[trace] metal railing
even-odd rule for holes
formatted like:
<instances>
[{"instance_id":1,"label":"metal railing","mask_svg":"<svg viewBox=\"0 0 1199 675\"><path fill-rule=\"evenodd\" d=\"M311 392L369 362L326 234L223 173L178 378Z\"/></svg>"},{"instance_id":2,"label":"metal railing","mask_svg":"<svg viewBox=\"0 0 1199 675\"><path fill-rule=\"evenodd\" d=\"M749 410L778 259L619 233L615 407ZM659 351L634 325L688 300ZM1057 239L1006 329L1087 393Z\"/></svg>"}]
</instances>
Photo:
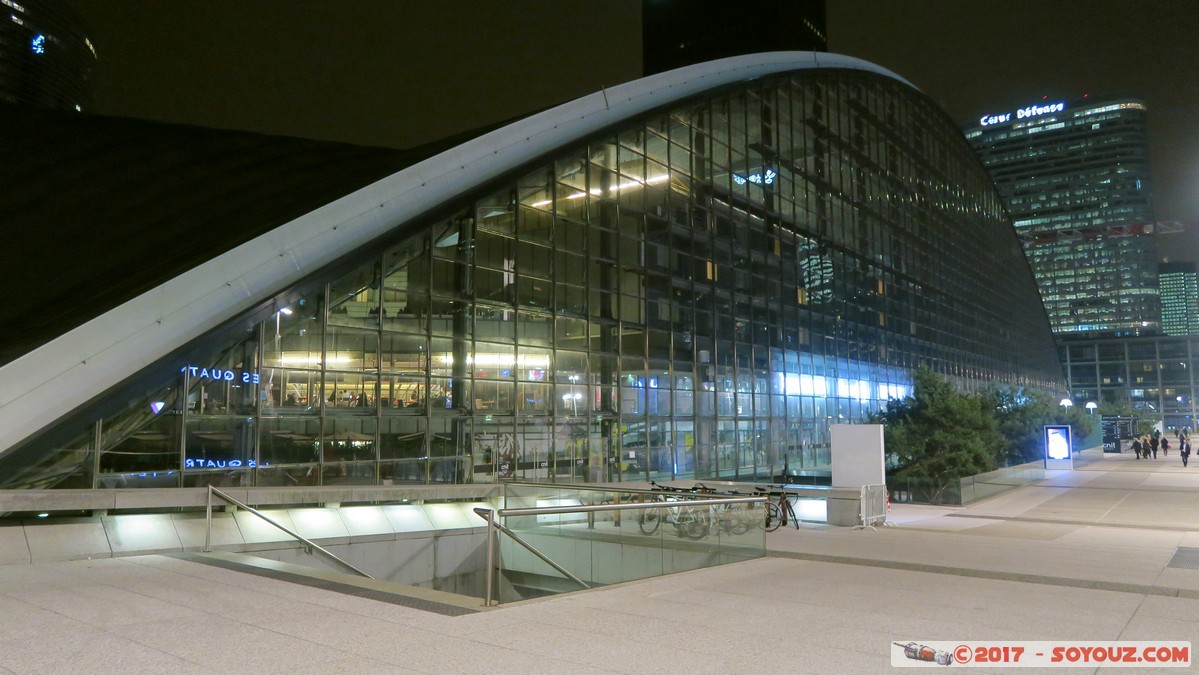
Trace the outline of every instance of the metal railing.
<instances>
[{"instance_id":1,"label":"metal railing","mask_svg":"<svg viewBox=\"0 0 1199 675\"><path fill-rule=\"evenodd\" d=\"M722 506L732 504L764 503L768 498L762 496L750 497L736 497L709 499L687 499L681 502L669 501L650 501L619 504L605 504L582 506L532 507L494 510L475 507L474 512L488 522L486 560L485 607L498 603L493 601L495 576L498 571L495 553L496 532L502 532L563 575L585 588L592 587L566 570L537 549L497 521L497 517L550 515L554 514L591 513L603 511L643 510L656 508L701 507ZM649 492L650 494L674 496L675 493Z\"/></svg>"},{"instance_id":2,"label":"metal railing","mask_svg":"<svg viewBox=\"0 0 1199 675\"><path fill-rule=\"evenodd\" d=\"M225 493L209 485L206 509L206 527L204 552L211 552L212 508L212 496L216 495L228 503L252 513L270 524L303 543L307 552L310 556L315 551L319 552L338 564L364 577L374 579L370 575L340 558L331 552L274 520L263 513L239 501Z\"/></svg>"}]
</instances>

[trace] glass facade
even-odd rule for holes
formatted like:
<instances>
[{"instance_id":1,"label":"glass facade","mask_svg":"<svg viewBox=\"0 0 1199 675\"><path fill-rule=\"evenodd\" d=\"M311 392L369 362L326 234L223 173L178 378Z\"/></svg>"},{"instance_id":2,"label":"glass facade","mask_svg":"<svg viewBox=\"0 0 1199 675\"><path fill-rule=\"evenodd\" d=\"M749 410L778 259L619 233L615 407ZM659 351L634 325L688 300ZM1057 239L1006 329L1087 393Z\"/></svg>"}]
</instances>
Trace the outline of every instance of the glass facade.
<instances>
[{"instance_id":1,"label":"glass facade","mask_svg":"<svg viewBox=\"0 0 1199 675\"><path fill-rule=\"evenodd\" d=\"M1020 235L1054 331L1134 335L1156 330L1160 321L1147 145L1146 106L1139 99L1039 104L1004 114L986 115L964 133L991 174Z\"/></svg>"},{"instance_id":2,"label":"glass facade","mask_svg":"<svg viewBox=\"0 0 1199 675\"><path fill-rule=\"evenodd\" d=\"M1194 358L1199 356L1199 339L1183 337L1139 337L1123 339L1064 340L1059 346L1062 363L1066 366L1071 399L1077 405L1094 402L1107 407L1130 409L1144 420L1162 420L1166 428L1196 428L1196 383L1193 373Z\"/></svg>"},{"instance_id":3,"label":"glass facade","mask_svg":"<svg viewBox=\"0 0 1199 675\"><path fill-rule=\"evenodd\" d=\"M763 78L662 109L578 142L471 194L447 195L447 208L419 222L397 223L387 242L348 254L339 265L280 294L287 300L225 326L115 387L91 408L64 412L61 424L0 457L0 487L275 486L474 482L515 478L545 482L769 478L788 468L829 466L829 424L858 421L910 390L911 371L922 363L969 389L991 382L1061 387L1061 369L1030 270L991 182L960 133L934 104L901 82L870 73L827 69Z\"/></svg>"},{"instance_id":4,"label":"glass facade","mask_svg":"<svg viewBox=\"0 0 1199 675\"><path fill-rule=\"evenodd\" d=\"M1161 263L1158 270L1162 317L1162 332L1167 335L1178 336L1199 335L1199 278L1194 263Z\"/></svg>"}]
</instances>

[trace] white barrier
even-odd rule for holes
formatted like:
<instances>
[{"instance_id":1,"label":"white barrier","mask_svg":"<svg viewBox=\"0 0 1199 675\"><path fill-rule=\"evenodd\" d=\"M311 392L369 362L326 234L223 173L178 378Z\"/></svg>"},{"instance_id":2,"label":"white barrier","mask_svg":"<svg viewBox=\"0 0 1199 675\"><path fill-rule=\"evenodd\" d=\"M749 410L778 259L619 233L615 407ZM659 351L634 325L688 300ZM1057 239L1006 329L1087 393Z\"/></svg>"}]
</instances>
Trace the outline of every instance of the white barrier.
<instances>
[{"instance_id":1,"label":"white barrier","mask_svg":"<svg viewBox=\"0 0 1199 675\"><path fill-rule=\"evenodd\" d=\"M861 487L859 524L853 529L875 529L876 523L886 526L892 525L886 521L887 515L887 488L885 484L879 485L865 485Z\"/></svg>"}]
</instances>

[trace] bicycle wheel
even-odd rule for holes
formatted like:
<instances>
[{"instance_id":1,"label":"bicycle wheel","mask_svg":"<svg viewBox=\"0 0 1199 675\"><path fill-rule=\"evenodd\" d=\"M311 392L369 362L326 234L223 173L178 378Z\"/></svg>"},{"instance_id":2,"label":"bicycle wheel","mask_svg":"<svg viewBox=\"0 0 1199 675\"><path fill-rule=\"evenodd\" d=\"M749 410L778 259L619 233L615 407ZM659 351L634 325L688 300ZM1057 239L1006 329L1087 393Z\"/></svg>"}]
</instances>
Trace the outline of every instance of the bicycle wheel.
<instances>
[{"instance_id":1,"label":"bicycle wheel","mask_svg":"<svg viewBox=\"0 0 1199 675\"><path fill-rule=\"evenodd\" d=\"M741 504L727 512L728 522L728 532L733 535L745 535L752 527L754 522L750 519L757 514L746 508L746 504Z\"/></svg>"},{"instance_id":2,"label":"bicycle wheel","mask_svg":"<svg viewBox=\"0 0 1199 675\"><path fill-rule=\"evenodd\" d=\"M696 540L701 539L707 535L710 529L710 520L706 510L698 510L693 508L687 510L681 515L677 524L681 534L687 538Z\"/></svg>"},{"instance_id":3,"label":"bicycle wheel","mask_svg":"<svg viewBox=\"0 0 1199 675\"><path fill-rule=\"evenodd\" d=\"M651 535L657 532L661 525L662 515L660 509L655 508L651 508L643 511L638 519L639 530L646 535Z\"/></svg>"},{"instance_id":4,"label":"bicycle wheel","mask_svg":"<svg viewBox=\"0 0 1199 675\"><path fill-rule=\"evenodd\" d=\"M750 529L763 527L765 523L766 511L764 504L754 503L745 505L744 517L747 524Z\"/></svg>"},{"instance_id":5,"label":"bicycle wheel","mask_svg":"<svg viewBox=\"0 0 1199 675\"><path fill-rule=\"evenodd\" d=\"M776 503L768 502L764 504L765 512L765 531L770 532L776 530L781 525L782 519L782 515L779 507Z\"/></svg>"}]
</instances>

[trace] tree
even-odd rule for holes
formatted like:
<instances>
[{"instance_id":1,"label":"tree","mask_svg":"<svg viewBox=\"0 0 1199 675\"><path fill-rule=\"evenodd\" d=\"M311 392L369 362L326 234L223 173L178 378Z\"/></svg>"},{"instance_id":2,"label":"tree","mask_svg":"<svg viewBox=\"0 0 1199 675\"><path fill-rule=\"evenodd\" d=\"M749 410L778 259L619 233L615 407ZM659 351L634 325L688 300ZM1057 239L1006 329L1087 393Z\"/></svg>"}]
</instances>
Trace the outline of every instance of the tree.
<instances>
[{"instance_id":1,"label":"tree","mask_svg":"<svg viewBox=\"0 0 1199 675\"><path fill-rule=\"evenodd\" d=\"M927 490L928 501L935 504L941 503L947 490L961 478L995 469L1000 454L1007 445L991 410L992 400L989 396L958 393L951 384L922 365L914 374L913 393L909 398L891 400L884 411L875 416L875 421L884 424L888 465L896 468L895 475Z\"/></svg>"},{"instance_id":2,"label":"tree","mask_svg":"<svg viewBox=\"0 0 1199 675\"><path fill-rule=\"evenodd\" d=\"M1007 441L1001 457L1005 465L1009 466L1038 460L1044 457L1043 430L1046 425L1070 425L1074 452L1083 449L1083 444L1094 430L1094 416L1084 413L1079 406L1062 407L1055 396L1042 390L1031 388L994 387L986 394L991 400L990 406L996 417L999 431Z\"/></svg>"},{"instance_id":3,"label":"tree","mask_svg":"<svg viewBox=\"0 0 1199 675\"><path fill-rule=\"evenodd\" d=\"M1043 440L1043 429L1046 424L1051 424L1058 405L1047 392L1022 388L999 387L990 389L987 395L991 398L991 406L996 416L999 431L1006 438L1006 445L1002 454L1004 465L1009 466L1037 460L1044 457Z\"/></svg>"}]
</instances>

